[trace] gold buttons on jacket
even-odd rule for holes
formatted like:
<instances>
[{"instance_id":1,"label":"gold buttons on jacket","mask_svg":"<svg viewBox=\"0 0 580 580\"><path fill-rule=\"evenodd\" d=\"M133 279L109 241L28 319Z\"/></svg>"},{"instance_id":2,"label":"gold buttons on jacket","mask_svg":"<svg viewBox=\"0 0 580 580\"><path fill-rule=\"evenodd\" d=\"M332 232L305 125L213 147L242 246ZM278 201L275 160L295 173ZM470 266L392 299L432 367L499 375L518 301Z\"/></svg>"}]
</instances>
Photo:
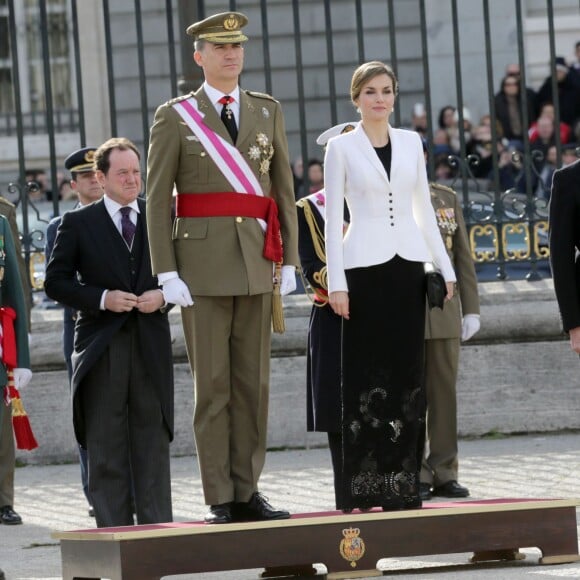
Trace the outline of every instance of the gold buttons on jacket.
<instances>
[{"instance_id":1,"label":"gold buttons on jacket","mask_svg":"<svg viewBox=\"0 0 580 580\"><path fill-rule=\"evenodd\" d=\"M187 233L184 233L184 238L188 238L189 237L189 233L185 232Z\"/></svg>"},{"instance_id":2,"label":"gold buttons on jacket","mask_svg":"<svg viewBox=\"0 0 580 580\"><path fill-rule=\"evenodd\" d=\"M204 151L203 150L200 154L200 158L201 156L202 158L206 156L206 152Z\"/></svg>"},{"instance_id":3,"label":"gold buttons on jacket","mask_svg":"<svg viewBox=\"0 0 580 580\"><path fill-rule=\"evenodd\" d=\"M236 216L236 221L237 223L241 223L243 222L243 218L239 216L237 218Z\"/></svg>"}]
</instances>

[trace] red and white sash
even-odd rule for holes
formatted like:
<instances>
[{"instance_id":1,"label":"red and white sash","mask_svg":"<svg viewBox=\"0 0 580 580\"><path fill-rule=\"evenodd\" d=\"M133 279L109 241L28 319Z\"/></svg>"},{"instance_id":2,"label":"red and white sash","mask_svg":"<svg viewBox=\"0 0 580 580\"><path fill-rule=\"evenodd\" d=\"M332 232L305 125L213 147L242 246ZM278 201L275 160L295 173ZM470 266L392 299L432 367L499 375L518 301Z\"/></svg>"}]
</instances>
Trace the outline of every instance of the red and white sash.
<instances>
[{"instance_id":1,"label":"red and white sash","mask_svg":"<svg viewBox=\"0 0 580 580\"><path fill-rule=\"evenodd\" d=\"M239 150L209 128L203 121L204 114L199 111L197 101L193 96L188 99L174 103L173 107L198 139L208 154L230 184L235 192L263 196L264 194L257 178Z\"/></svg>"}]
</instances>

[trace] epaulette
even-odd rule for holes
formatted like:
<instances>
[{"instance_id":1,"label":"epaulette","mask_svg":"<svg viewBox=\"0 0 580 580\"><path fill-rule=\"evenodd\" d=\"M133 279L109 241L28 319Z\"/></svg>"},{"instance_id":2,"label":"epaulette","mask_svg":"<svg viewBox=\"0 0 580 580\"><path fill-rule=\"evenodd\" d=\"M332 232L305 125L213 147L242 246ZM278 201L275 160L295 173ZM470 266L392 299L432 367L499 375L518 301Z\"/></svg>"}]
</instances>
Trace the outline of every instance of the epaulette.
<instances>
[{"instance_id":1,"label":"epaulette","mask_svg":"<svg viewBox=\"0 0 580 580\"><path fill-rule=\"evenodd\" d=\"M429 182L429 187L432 189L437 189L451 193L454 195L457 195L455 191L451 187L441 184L433 182Z\"/></svg>"},{"instance_id":2,"label":"epaulette","mask_svg":"<svg viewBox=\"0 0 580 580\"><path fill-rule=\"evenodd\" d=\"M179 96L174 98L170 100L165 103L166 106L171 106L174 104L182 101L188 99L193 96L193 92L191 92L191 93Z\"/></svg>"},{"instance_id":3,"label":"epaulette","mask_svg":"<svg viewBox=\"0 0 580 580\"><path fill-rule=\"evenodd\" d=\"M272 101L277 102L277 100L269 94L257 92L246 90L246 94L249 96L266 99Z\"/></svg>"},{"instance_id":4,"label":"epaulette","mask_svg":"<svg viewBox=\"0 0 580 580\"><path fill-rule=\"evenodd\" d=\"M15 208L16 206L11 202L5 198L0 196L0 204L5 205L11 208Z\"/></svg>"}]
</instances>

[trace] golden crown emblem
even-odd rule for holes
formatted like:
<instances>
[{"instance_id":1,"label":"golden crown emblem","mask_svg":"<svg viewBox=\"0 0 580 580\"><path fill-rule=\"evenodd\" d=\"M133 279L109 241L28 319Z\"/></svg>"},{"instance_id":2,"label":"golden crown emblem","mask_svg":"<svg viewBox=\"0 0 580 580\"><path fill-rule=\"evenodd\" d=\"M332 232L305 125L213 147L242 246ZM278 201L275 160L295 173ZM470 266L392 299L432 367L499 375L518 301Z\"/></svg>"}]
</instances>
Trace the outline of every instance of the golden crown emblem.
<instances>
[{"instance_id":1,"label":"golden crown emblem","mask_svg":"<svg viewBox=\"0 0 580 580\"><path fill-rule=\"evenodd\" d=\"M357 567L357 561L361 559L364 555L366 550L365 541L359 536L360 532L360 528L351 528L342 529L342 532L344 537L341 541L339 547L339 551L342 557L349 562L352 568Z\"/></svg>"},{"instance_id":2,"label":"golden crown emblem","mask_svg":"<svg viewBox=\"0 0 580 580\"><path fill-rule=\"evenodd\" d=\"M229 14L227 18L224 19L223 24L224 29L231 31L239 29L239 21L237 17L233 14Z\"/></svg>"},{"instance_id":3,"label":"golden crown emblem","mask_svg":"<svg viewBox=\"0 0 580 580\"><path fill-rule=\"evenodd\" d=\"M95 162L94 161L95 156L95 152L91 150L86 153L84 158L86 162L91 163Z\"/></svg>"},{"instance_id":4,"label":"golden crown emblem","mask_svg":"<svg viewBox=\"0 0 580 580\"><path fill-rule=\"evenodd\" d=\"M343 535L346 539L350 539L359 536L360 532L360 528L348 528L342 530Z\"/></svg>"}]
</instances>

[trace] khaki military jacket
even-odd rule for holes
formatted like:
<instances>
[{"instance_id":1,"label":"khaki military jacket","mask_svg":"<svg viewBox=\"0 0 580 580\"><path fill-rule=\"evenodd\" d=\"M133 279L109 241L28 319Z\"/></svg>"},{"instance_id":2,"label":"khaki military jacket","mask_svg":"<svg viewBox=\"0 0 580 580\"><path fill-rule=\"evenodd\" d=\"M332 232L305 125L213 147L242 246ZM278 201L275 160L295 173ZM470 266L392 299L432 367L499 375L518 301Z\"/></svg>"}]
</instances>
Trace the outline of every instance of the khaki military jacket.
<instances>
[{"instance_id":1,"label":"khaki military jacket","mask_svg":"<svg viewBox=\"0 0 580 580\"><path fill-rule=\"evenodd\" d=\"M427 311L425 335L426 339L435 338L458 338L461 334L461 320L462 314L479 314L479 301L475 268L471 254L467 231L461 207L457 196L452 189L438 184L430 183L431 200L436 214L438 226L457 277L457 289L452 300L446 302L443 310L436 308Z\"/></svg>"},{"instance_id":2,"label":"khaki military jacket","mask_svg":"<svg viewBox=\"0 0 580 580\"><path fill-rule=\"evenodd\" d=\"M191 98L190 94L164 104L157 109L151 130L147 177L147 217L153 272L157 274L177 270L193 295L220 296L266 293L272 290L272 263L263 257L264 234L256 219L241 216L223 217L177 218L171 223L172 192L190 194L233 191L231 186L194 135L172 106L176 101ZM240 90L240 115L237 147L258 179L265 195L273 197L277 203L284 251L284 264L299 266L296 208L284 121L279 102L267 95ZM232 142L225 126L202 88L193 94L204 117L205 124L226 140Z\"/></svg>"}]
</instances>

